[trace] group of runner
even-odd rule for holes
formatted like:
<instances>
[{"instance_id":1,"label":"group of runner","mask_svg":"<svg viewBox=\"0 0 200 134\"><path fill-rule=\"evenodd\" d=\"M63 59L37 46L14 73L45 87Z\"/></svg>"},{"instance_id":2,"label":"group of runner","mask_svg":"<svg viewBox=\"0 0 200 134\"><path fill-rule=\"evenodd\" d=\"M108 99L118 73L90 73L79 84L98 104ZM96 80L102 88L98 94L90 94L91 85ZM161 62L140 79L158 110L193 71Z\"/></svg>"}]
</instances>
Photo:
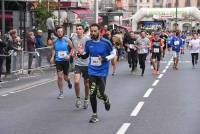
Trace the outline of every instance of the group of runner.
<instances>
[{"instance_id":1,"label":"group of runner","mask_svg":"<svg viewBox=\"0 0 200 134\"><path fill-rule=\"evenodd\" d=\"M135 34L135 32L131 31L126 35L130 36L123 35L119 32L113 32L107 31L104 36L100 34L101 27L97 24L92 24L89 29L90 29L90 36L84 34L84 26L80 24L76 25L76 31L71 38L64 36L64 32L62 27L58 27L56 30L56 37L48 42L52 47L51 52L51 63L56 65L58 79L57 82L59 90L59 94L58 99L62 99L64 96L63 92L64 90L64 81L66 81L69 88L72 88L72 84L69 77L69 69L70 59L73 58L75 67L74 68L74 85L76 98L75 103L76 108L82 108L87 109L90 101L93 113L89 121L90 123L94 123L99 121L97 114L97 98L103 100L106 110L109 111L111 106L111 104L108 97L105 93L106 83L106 79L109 73L109 62L111 61L113 68L112 75L115 75L116 71L117 61L119 61L120 51L124 48L127 53L127 60L132 72L138 72L137 65L139 61L139 63L142 77L145 71L145 62L149 53L152 66L152 72L157 75L160 74L160 60L164 58L166 49L172 50L174 62L173 67L176 71L178 69L178 65L180 53L181 51L183 53L184 46L186 42L184 36L180 36L180 31L176 31L176 34L171 33L167 33L156 31L151 33L151 35L147 38L146 32L142 31L139 36ZM193 38L189 41L189 45L188 45L191 50L192 63L194 67L197 63L198 59L198 55L200 48L200 41L196 33L194 33ZM80 96L80 86L81 74L84 82L85 96L83 103Z\"/></svg>"}]
</instances>

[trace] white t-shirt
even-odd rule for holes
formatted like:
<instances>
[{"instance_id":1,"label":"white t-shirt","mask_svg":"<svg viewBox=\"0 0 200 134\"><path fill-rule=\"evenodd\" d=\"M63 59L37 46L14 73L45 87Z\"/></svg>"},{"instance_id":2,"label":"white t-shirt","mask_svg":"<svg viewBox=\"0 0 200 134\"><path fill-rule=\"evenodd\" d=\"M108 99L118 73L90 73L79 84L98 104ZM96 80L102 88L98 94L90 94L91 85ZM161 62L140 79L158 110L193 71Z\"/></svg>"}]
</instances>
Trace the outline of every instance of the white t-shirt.
<instances>
[{"instance_id":1,"label":"white t-shirt","mask_svg":"<svg viewBox=\"0 0 200 134\"><path fill-rule=\"evenodd\" d=\"M191 46L190 53L199 53L200 51L200 39L191 39L189 43L191 45L190 48Z\"/></svg>"}]
</instances>

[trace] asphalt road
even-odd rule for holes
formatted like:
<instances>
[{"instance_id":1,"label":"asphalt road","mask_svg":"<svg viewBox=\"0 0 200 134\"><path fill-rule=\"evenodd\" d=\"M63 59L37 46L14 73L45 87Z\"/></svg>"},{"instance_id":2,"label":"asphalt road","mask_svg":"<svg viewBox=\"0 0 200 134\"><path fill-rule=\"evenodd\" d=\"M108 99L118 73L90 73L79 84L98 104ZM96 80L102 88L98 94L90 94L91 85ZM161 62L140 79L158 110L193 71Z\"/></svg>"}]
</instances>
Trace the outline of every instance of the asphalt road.
<instances>
[{"instance_id":1,"label":"asphalt road","mask_svg":"<svg viewBox=\"0 0 200 134\"><path fill-rule=\"evenodd\" d=\"M170 63L171 56L169 55L162 61L161 68L161 75L158 76L152 75L148 61L146 62L147 68L144 77L135 74L131 74L128 65L125 61L121 61L118 66L117 73L114 77L110 75L107 80L107 85L106 92L110 98L112 104L110 112L106 111L102 102L98 101L98 115L100 119L100 122L93 124L88 123L92 111L90 107L86 110L82 109L77 109L75 106L75 97L73 89L68 89L66 83L65 98L61 100L56 99L58 92L56 82L51 78L45 78L51 80L48 82L43 82L30 85L23 88L12 88L3 90L1 88L0 97L0 134L121 134L125 133L132 134L199 134L200 132L199 123L200 103L199 84L200 68L199 64L194 70L192 67L189 54L184 54L181 58L179 70L173 70Z\"/></svg>"}]
</instances>

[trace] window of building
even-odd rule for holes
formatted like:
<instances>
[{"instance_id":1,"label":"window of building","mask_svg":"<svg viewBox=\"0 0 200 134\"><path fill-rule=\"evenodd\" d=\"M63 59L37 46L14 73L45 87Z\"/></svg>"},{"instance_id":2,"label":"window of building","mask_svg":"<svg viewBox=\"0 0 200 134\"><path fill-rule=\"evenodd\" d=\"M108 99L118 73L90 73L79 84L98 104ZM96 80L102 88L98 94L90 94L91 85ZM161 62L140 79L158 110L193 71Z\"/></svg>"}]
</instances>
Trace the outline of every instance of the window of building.
<instances>
[{"instance_id":1,"label":"window of building","mask_svg":"<svg viewBox=\"0 0 200 134\"><path fill-rule=\"evenodd\" d=\"M197 6L200 7L200 0L197 1Z\"/></svg>"},{"instance_id":2,"label":"window of building","mask_svg":"<svg viewBox=\"0 0 200 134\"><path fill-rule=\"evenodd\" d=\"M142 3L142 0L140 0L140 3Z\"/></svg>"},{"instance_id":3,"label":"window of building","mask_svg":"<svg viewBox=\"0 0 200 134\"><path fill-rule=\"evenodd\" d=\"M186 0L185 2L185 6L188 7L192 6L191 5L190 0ZM198 1L199 1L200 0L198 0Z\"/></svg>"},{"instance_id":4,"label":"window of building","mask_svg":"<svg viewBox=\"0 0 200 134\"><path fill-rule=\"evenodd\" d=\"M149 0L146 1L149 2Z\"/></svg>"},{"instance_id":5,"label":"window of building","mask_svg":"<svg viewBox=\"0 0 200 134\"><path fill-rule=\"evenodd\" d=\"M156 0L157 3L161 2L159 1L161 0Z\"/></svg>"}]
</instances>

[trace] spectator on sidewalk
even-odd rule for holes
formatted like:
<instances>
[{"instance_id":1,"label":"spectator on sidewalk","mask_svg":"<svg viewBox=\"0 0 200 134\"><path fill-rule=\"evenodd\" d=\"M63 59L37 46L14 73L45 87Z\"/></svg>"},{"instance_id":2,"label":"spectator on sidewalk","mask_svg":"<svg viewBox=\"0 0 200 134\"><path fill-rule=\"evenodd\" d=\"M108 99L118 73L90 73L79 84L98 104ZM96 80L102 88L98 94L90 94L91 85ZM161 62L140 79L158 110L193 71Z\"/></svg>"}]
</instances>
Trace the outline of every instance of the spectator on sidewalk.
<instances>
[{"instance_id":1,"label":"spectator on sidewalk","mask_svg":"<svg viewBox=\"0 0 200 134\"><path fill-rule=\"evenodd\" d=\"M34 53L35 51L36 46L35 48L36 40L33 32L29 32L28 34L27 43L27 49L29 53L28 66L28 74L30 74L31 70L30 71L31 68L34 55L33 51Z\"/></svg>"},{"instance_id":2,"label":"spectator on sidewalk","mask_svg":"<svg viewBox=\"0 0 200 134\"><path fill-rule=\"evenodd\" d=\"M16 29L12 29L10 32L10 34L11 38L9 39L8 40L7 48L8 52L11 52L13 50L15 52L15 56L13 56L13 69L16 69L17 61L17 54L19 54L23 49L21 45L21 40L19 36L17 35L17 31ZM11 56L7 56L9 57L6 57L6 73L9 74L10 74L11 70Z\"/></svg>"},{"instance_id":3,"label":"spectator on sidewalk","mask_svg":"<svg viewBox=\"0 0 200 134\"><path fill-rule=\"evenodd\" d=\"M42 59L43 55L44 57L45 52L43 50L45 49L41 49L45 47L43 36L43 31L42 30L38 30L37 32L36 39L36 44L35 44L37 52L39 53L38 58L38 66L41 67Z\"/></svg>"},{"instance_id":4,"label":"spectator on sidewalk","mask_svg":"<svg viewBox=\"0 0 200 134\"><path fill-rule=\"evenodd\" d=\"M55 27L54 22L52 17L50 17L47 19L46 26L47 24L48 34L48 40L51 39L51 35L55 33Z\"/></svg>"},{"instance_id":5,"label":"spectator on sidewalk","mask_svg":"<svg viewBox=\"0 0 200 134\"><path fill-rule=\"evenodd\" d=\"M4 55L4 52L6 45L2 40L1 37L1 33L0 31L0 82L2 82L1 75L2 75L2 71L3 67L2 69L4 57L2 56L1 55Z\"/></svg>"}]
</instances>

